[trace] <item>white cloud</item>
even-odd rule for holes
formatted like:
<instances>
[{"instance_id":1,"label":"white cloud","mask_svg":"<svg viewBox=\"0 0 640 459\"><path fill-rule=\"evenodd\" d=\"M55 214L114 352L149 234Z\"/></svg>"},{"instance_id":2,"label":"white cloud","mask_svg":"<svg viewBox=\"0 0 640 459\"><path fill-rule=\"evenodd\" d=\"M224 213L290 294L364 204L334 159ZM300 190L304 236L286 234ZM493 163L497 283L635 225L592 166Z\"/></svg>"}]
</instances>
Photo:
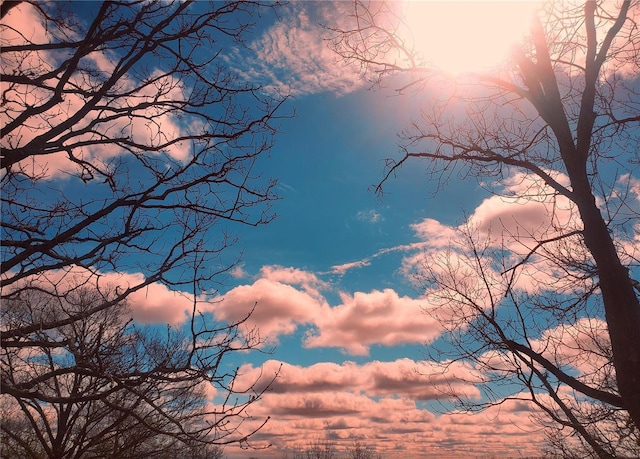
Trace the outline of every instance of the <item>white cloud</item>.
<instances>
[{"instance_id":1,"label":"white cloud","mask_svg":"<svg viewBox=\"0 0 640 459\"><path fill-rule=\"evenodd\" d=\"M382 215L373 209L363 211L359 211L356 216L358 220L370 223L377 223L383 221L384 219Z\"/></svg>"},{"instance_id":2,"label":"white cloud","mask_svg":"<svg viewBox=\"0 0 640 459\"><path fill-rule=\"evenodd\" d=\"M350 5L346 2L293 2L280 11L281 19L250 45L255 54L249 57L245 51L237 50L235 54L226 57L229 65L247 80L261 82L270 90L283 94L299 95L326 92L344 94L361 88L364 83L360 78L360 69L358 65L341 62L336 54L329 49L327 39L332 34L319 24L343 24L347 18L346 12Z\"/></svg>"}]
</instances>

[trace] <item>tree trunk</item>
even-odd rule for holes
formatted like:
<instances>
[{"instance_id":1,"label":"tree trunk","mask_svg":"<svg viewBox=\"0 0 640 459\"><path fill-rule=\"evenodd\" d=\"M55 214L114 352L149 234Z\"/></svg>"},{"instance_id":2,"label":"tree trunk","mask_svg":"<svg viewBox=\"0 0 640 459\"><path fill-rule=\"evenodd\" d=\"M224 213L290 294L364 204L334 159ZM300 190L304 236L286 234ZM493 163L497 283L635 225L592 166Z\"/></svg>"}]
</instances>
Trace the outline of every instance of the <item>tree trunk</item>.
<instances>
[{"instance_id":1,"label":"tree trunk","mask_svg":"<svg viewBox=\"0 0 640 459\"><path fill-rule=\"evenodd\" d=\"M592 255L596 264L611 344L618 388L625 405L635 425L640 428L640 342L640 305L632 284L628 270L621 262L606 224L595 202L585 176L583 180L572 181L575 198L583 224L583 235L585 244Z\"/></svg>"},{"instance_id":2,"label":"tree trunk","mask_svg":"<svg viewBox=\"0 0 640 459\"><path fill-rule=\"evenodd\" d=\"M597 79L602 63L597 53L595 35L596 31L593 19L595 12L595 2L585 4L585 19L587 26L587 34L593 38L588 44L588 57L585 69L585 85L580 103L580 113L574 138L556 78L542 24L537 20L531 30L535 47L535 63L523 55L518 58L525 84L529 90L527 97L554 132L563 162L570 180L572 191L571 198L577 206L583 225L583 238L586 246L595 261L611 344L618 389L624 405L635 425L640 429L640 317L640 306L628 270L621 262L606 223L597 205L587 173L587 164L592 142ZM626 16L628 1L621 10L619 19L609 32L608 37L612 37L619 31ZM606 46L610 46L610 41L601 49L599 53L606 53Z\"/></svg>"}]
</instances>

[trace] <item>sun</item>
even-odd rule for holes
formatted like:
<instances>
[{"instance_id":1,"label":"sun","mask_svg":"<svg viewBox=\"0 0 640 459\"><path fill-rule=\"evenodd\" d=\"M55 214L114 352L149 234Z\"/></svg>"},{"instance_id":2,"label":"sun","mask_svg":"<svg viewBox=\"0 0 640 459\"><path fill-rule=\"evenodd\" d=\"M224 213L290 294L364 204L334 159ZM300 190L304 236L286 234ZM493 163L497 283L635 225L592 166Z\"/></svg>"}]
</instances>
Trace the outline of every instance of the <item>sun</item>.
<instances>
[{"instance_id":1,"label":"sun","mask_svg":"<svg viewBox=\"0 0 640 459\"><path fill-rule=\"evenodd\" d=\"M405 0L404 5L404 17L406 28L403 32L404 37L412 43L421 60L426 64L454 74L489 71L505 61L512 47L526 35L531 20L540 3L531 1L431 1Z\"/></svg>"}]
</instances>

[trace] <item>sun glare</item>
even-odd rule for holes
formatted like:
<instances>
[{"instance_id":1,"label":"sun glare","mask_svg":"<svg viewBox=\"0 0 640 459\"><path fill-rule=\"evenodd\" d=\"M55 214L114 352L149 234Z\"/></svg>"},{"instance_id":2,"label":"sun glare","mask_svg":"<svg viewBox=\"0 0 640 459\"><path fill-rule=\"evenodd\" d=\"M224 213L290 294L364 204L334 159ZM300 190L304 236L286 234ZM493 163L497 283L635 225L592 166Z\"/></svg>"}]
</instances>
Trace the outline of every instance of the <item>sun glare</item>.
<instances>
[{"instance_id":1,"label":"sun glare","mask_svg":"<svg viewBox=\"0 0 640 459\"><path fill-rule=\"evenodd\" d=\"M408 0L405 3L406 38L412 41L422 60L426 63L452 73L477 72L486 71L499 65L506 59L510 50L526 33L532 17L539 3L530 1L430 1Z\"/></svg>"}]
</instances>

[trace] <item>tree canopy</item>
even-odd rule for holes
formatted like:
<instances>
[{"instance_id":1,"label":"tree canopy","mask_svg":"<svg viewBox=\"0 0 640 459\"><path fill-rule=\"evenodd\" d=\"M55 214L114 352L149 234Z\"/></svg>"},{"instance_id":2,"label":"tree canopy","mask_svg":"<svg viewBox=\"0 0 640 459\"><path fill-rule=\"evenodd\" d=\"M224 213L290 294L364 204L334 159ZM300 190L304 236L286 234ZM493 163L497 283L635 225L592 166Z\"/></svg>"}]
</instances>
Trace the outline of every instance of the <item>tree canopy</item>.
<instances>
[{"instance_id":1,"label":"tree canopy","mask_svg":"<svg viewBox=\"0 0 640 459\"><path fill-rule=\"evenodd\" d=\"M0 23L2 104L0 111L2 234L2 368L3 438L10 440L14 452L33 457L78 457L86 454L145 455L178 445L204 451L207 445L238 443L245 447L254 428L240 428L248 406L260 397L259 392L234 387L235 370L226 367L228 353L253 349L261 344L256 334L238 332L239 323L217 323L202 307L215 293L220 277L238 261L225 253L234 242L233 225L262 225L271 221L275 181L256 170L256 161L270 152L285 97L270 95L229 71L222 58L226 50L242 46L258 15L277 7L277 3L256 1L207 2L126 0L84 3L81 9L62 2L2 1ZM160 285L190 296L192 306L178 326L172 324L162 332L130 322L137 305L131 294ZM33 436L25 436L24 422L33 429Z\"/></svg>"}]
</instances>

